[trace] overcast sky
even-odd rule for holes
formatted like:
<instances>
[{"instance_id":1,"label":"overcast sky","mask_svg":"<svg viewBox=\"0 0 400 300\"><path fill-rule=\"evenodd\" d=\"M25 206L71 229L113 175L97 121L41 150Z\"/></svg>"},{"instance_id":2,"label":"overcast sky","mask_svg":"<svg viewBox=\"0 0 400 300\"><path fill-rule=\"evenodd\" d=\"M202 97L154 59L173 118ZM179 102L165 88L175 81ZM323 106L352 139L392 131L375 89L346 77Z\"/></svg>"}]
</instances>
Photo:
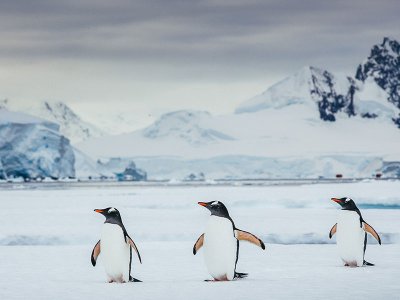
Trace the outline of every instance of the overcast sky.
<instances>
[{"instance_id":1,"label":"overcast sky","mask_svg":"<svg viewBox=\"0 0 400 300\"><path fill-rule=\"evenodd\" d=\"M333 1L311 0L234 0L201 1L179 0L138 1L118 0L1 0L0 5L0 97L29 102L44 100L59 100L91 110L92 103L105 110L123 106L123 110L134 110L140 115L155 114L179 108L193 108L209 110L214 113L231 112L237 104L263 91L270 85L306 65L313 65L333 71L339 71L354 74L356 66L366 58L372 45L381 42L385 35L400 39L399 0L337 0Z\"/></svg>"}]
</instances>

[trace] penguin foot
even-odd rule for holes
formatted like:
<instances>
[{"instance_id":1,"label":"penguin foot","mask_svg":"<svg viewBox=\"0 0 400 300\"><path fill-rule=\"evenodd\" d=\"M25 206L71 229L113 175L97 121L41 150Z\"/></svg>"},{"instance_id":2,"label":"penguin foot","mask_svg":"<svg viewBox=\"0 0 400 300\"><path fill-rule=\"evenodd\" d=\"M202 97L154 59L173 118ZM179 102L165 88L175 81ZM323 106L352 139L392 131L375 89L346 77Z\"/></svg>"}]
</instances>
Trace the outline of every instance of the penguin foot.
<instances>
[{"instance_id":1,"label":"penguin foot","mask_svg":"<svg viewBox=\"0 0 400 300\"><path fill-rule=\"evenodd\" d=\"M141 280L134 278L131 276L130 275L129 282L143 282Z\"/></svg>"},{"instance_id":2,"label":"penguin foot","mask_svg":"<svg viewBox=\"0 0 400 300\"><path fill-rule=\"evenodd\" d=\"M226 275L224 276L223 276L219 278L215 278L212 280L204 280L207 282L216 282L225 281L229 281Z\"/></svg>"},{"instance_id":3,"label":"penguin foot","mask_svg":"<svg viewBox=\"0 0 400 300\"><path fill-rule=\"evenodd\" d=\"M229 281L227 279L225 280L220 280L216 279L210 280L212 279L207 279L203 281L208 282L216 282Z\"/></svg>"},{"instance_id":4,"label":"penguin foot","mask_svg":"<svg viewBox=\"0 0 400 300\"><path fill-rule=\"evenodd\" d=\"M366 261L364 259L363 266L374 266L374 264Z\"/></svg>"},{"instance_id":5,"label":"penguin foot","mask_svg":"<svg viewBox=\"0 0 400 300\"><path fill-rule=\"evenodd\" d=\"M248 277L248 273L243 273L235 272L235 274L234 278L238 278L239 279Z\"/></svg>"},{"instance_id":6,"label":"penguin foot","mask_svg":"<svg viewBox=\"0 0 400 300\"><path fill-rule=\"evenodd\" d=\"M343 261L345 267L356 267L358 266L356 261Z\"/></svg>"}]
</instances>

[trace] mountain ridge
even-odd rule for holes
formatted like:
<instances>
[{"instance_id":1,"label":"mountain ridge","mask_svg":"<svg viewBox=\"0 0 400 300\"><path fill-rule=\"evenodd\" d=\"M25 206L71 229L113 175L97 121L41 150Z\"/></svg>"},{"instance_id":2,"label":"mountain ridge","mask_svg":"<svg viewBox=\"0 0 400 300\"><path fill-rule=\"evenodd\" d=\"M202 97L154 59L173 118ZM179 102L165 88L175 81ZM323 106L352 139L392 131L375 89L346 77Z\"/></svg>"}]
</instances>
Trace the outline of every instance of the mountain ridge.
<instances>
[{"instance_id":1,"label":"mountain ridge","mask_svg":"<svg viewBox=\"0 0 400 300\"><path fill-rule=\"evenodd\" d=\"M301 99L304 103L312 99L318 107L321 120L334 122L338 113L345 113L349 118L358 115L364 118L375 118L379 116L373 111L362 111L357 111L358 104L364 100L382 102L383 97L388 102L394 105L390 118L395 125L400 128L400 44L395 40L385 37L382 43L373 46L370 54L366 60L358 66L354 76L338 76L326 70L311 66L304 68L267 89L261 94L241 103L234 113L247 113L269 108L272 102L290 105L297 102ZM380 90L381 95L373 99L377 92L372 96L361 92L366 89L370 89L375 83ZM366 97L371 99L362 99Z\"/></svg>"},{"instance_id":2,"label":"mountain ridge","mask_svg":"<svg viewBox=\"0 0 400 300\"><path fill-rule=\"evenodd\" d=\"M60 101L42 101L38 104L27 106L19 106L18 104L8 100L9 99L0 100L0 106L11 111L26 113L57 124L60 126L60 133L64 135L70 139L72 143L75 143L95 137L105 136L104 132L88 122L86 122L67 105Z\"/></svg>"},{"instance_id":3,"label":"mountain ridge","mask_svg":"<svg viewBox=\"0 0 400 300\"><path fill-rule=\"evenodd\" d=\"M240 178L241 174L251 178L252 171L255 176L288 176L291 170L296 170L296 176L333 176L333 174L343 172L351 176L368 176L383 169L387 162L400 161L400 131L392 120L398 113L399 109L387 99L388 93L378 85L373 77L369 76L363 81L347 75L336 74L313 66L307 66L275 84L262 93L239 105L235 113L215 116L203 111L183 110L164 114L149 127L126 134L88 140L76 146L93 157L126 157L132 159L148 172L150 178L159 178L156 174L163 174L167 178L186 178L190 174L204 174L206 178ZM216 138L208 136L207 132L218 132L230 138ZM264 157L258 160L246 159L252 157Z\"/></svg>"}]
</instances>

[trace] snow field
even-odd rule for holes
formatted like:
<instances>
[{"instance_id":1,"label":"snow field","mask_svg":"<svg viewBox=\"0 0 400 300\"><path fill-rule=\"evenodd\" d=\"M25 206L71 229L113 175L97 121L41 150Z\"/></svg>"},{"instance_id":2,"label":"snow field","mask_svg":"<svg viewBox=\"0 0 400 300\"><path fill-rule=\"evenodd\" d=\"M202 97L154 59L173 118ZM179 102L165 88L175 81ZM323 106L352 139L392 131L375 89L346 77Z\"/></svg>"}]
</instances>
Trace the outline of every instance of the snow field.
<instances>
[{"instance_id":1,"label":"snow field","mask_svg":"<svg viewBox=\"0 0 400 300\"><path fill-rule=\"evenodd\" d=\"M398 240L400 224L400 214L398 193L400 186L398 181L373 181L343 184L287 185L258 187L252 186L153 187L137 186L119 186L104 188L100 185L91 187L54 189L26 189L22 186L15 190L0 188L0 199L2 207L0 211L0 299L119 299L123 298L146 299L271 299L289 299L301 297L305 299L374 299L381 297L388 299L398 299L400 290L398 279L400 275L400 245ZM238 228L252 232L266 241L266 251L262 250L248 243L241 242L237 271L250 273L247 279L232 282L212 283L202 281L210 278L205 267L201 249L195 257L192 253L192 246L205 227L209 212L196 202L218 200L225 203ZM104 218L92 209L114 206L120 210L124 224L140 250L143 260L142 266L133 256L132 276L145 281L139 284L107 284L100 254L97 267L93 268L90 262L90 254L99 237ZM343 267L334 245L326 245L330 228L336 222L338 206L329 199L334 196L350 196L359 204L375 208L361 210L364 218L383 236L392 234L391 239L383 239L383 245L369 244L367 248L366 259L376 264L376 267L349 268ZM385 205L391 205L389 209L382 209Z\"/></svg>"},{"instance_id":2,"label":"snow field","mask_svg":"<svg viewBox=\"0 0 400 300\"><path fill-rule=\"evenodd\" d=\"M134 258L133 265L133 275L144 283L114 284L106 284L106 277L99 256L99 265L93 268L90 263L91 246L36 246L0 247L2 262L0 288L0 298L5 299L119 299L127 298L142 299L253 299L261 297L267 299L291 299L301 297L305 299L378 299L398 299L400 289L398 282L400 271L399 245L370 246L367 251L368 259L378 264L374 267L350 268L343 267L337 258L336 247L332 245L267 245L266 252L242 242L238 271L249 272L249 277L239 281L214 283L202 281L210 278L205 267L201 251L194 257L191 252L192 242L143 242L139 245L143 258L143 265L139 265L138 261Z\"/></svg>"}]
</instances>

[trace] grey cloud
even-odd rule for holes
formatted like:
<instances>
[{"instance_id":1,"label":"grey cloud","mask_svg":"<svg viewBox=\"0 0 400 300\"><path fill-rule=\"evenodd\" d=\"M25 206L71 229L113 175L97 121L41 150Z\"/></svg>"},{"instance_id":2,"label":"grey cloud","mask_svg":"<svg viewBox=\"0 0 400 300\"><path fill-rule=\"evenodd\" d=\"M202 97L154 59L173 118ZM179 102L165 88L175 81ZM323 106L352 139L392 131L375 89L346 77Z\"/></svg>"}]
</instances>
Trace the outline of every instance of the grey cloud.
<instances>
[{"instance_id":1,"label":"grey cloud","mask_svg":"<svg viewBox=\"0 0 400 300\"><path fill-rule=\"evenodd\" d=\"M0 59L5 60L34 60L65 59L75 61L95 60L121 63L126 62L144 69L146 65L170 69L169 75L180 77L190 73L237 77L256 76L268 69L276 72L294 69L306 64L318 64L322 67L347 68L357 63L357 59L365 56L372 44L380 42L384 35L396 35L400 25L396 1L340 1L291 1L287 0L277 1L161 1L93 1L54 1L50 0L32 1L9 1L0 2Z\"/></svg>"}]
</instances>

